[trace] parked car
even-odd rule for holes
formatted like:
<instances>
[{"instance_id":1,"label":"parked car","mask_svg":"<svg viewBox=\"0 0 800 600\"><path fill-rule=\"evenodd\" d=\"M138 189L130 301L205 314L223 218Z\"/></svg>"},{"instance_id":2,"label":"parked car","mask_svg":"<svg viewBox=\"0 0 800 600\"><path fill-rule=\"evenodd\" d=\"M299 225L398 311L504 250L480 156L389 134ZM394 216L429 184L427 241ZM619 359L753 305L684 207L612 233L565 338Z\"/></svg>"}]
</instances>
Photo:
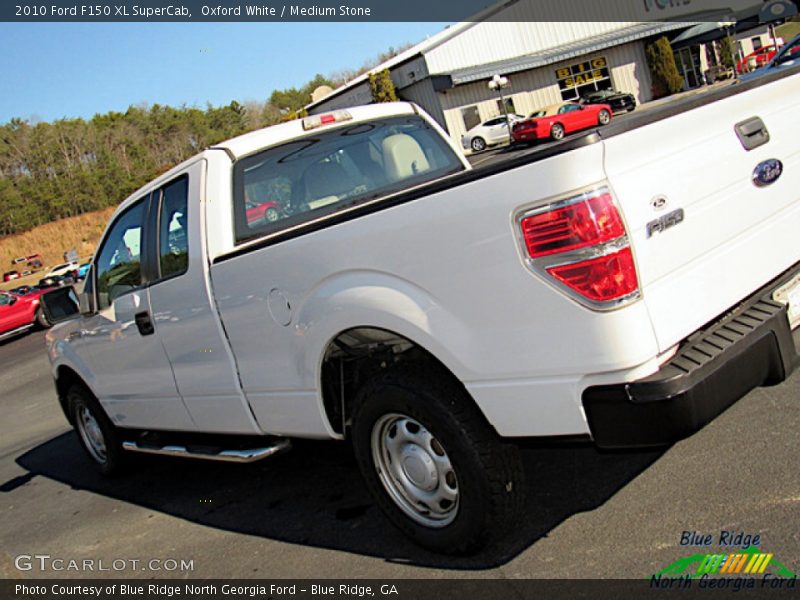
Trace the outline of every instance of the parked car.
<instances>
[{"instance_id":1,"label":"parked car","mask_svg":"<svg viewBox=\"0 0 800 600\"><path fill-rule=\"evenodd\" d=\"M779 49L776 45L768 45L748 54L736 62L736 70L739 75L765 66L777 53Z\"/></svg>"},{"instance_id":2,"label":"parked car","mask_svg":"<svg viewBox=\"0 0 800 600\"><path fill-rule=\"evenodd\" d=\"M3 275L3 281L6 282L14 280L20 278L20 274L18 271L14 270L14 271L5 272Z\"/></svg>"},{"instance_id":3,"label":"parked car","mask_svg":"<svg viewBox=\"0 0 800 600\"><path fill-rule=\"evenodd\" d=\"M740 82L752 80L777 71L800 65L800 34L780 49L780 50L765 66L749 73L742 75L739 79Z\"/></svg>"},{"instance_id":4,"label":"parked car","mask_svg":"<svg viewBox=\"0 0 800 600\"><path fill-rule=\"evenodd\" d=\"M597 104L608 104L614 113L627 112L633 111L636 107L637 103L635 98L632 94L619 91L613 89L601 90L588 93L582 96L579 103L584 105Z\"/></svg>"},{"instance_id":5,"label":"parked car","mask_svg":"<svg viewBox=\"0 0 800 600\"><path fill-rule=\"evenodd\" d=\"M46 328L50 326L40 306L40 296L49 290L33 290L23 296L9 292L0 292L0 339L5 339L36 326Z\"/></svg>"},{"instance_id":6,"label":"parked car","mask_svg":"<svg viewBox=\"0 0 800 600\"><path fill-rule=\"evenodd\" d=\"M282 211L281 205L277 202L271 200L259 203L247 199L246 204L246 218L248 225L252 225L275 222L279 219Z\"/></svg>"},{"instance_id":7,"label":"parked car","mask_svg":"<svg viewBox=\"0 0 800 600\"><path fill-rule=\"evenodd\" d=\"M77 272L77 279L82 280L85 278L87 273L91 266L91 262L87 262L80 265Z\"/></svg>"},{"instance_id":8,"label":"parked car","mask_svg":"<svg viewBox=\"0 0 800 600\"><path fill-rule=\"evenodd\" d=\"M47 275L38 281L37 287L42 289L47 288L59 287L68 285L72 285L75 281L75 277L70 273L63 275Z\"/></svg>"},{"instance_id":9,"label":"parked car","mask_svg":"<svg viewBox=\"0 0 800 600\"><path fill-rule=\"evenodd\" d=\"M70 262L64 263L55 266L50 269L44 277L50 277L61 276L69 274L73 275L73 279L77 277L77 273L80 267L79 263L75 262Z\"/></svg>"},{"instance_id":10,"label":"parked car","mask_svg":"<svg viewBox=\"0 0 800 600\"><path fill-rule=\"evenodd\" d=\"M28 268L34 271L43 267L43 263L41 255L37 253L25 257L25 261Z\"/></svg>"},{"instance_id":11,"label":"parked car","mask_svg":"<svg viewBox=\"0 0 800 600\"><path fill-rule=\"evenodd\" d=\"M567 134L598 125L606 125L612 120L612 107L607 104L591 104L586 106L573 102L567 102L549 106L533 113L526 119L514 124L512 134L515 143L532 143L538 140L550 138L554 140L560 140Z\"/></svg>"},{"instance_id":12,"label":"parked car","mask_svg":"<svg viewBox=\"0 0 800 600\"><path fill-rule=\"evenodd\" d=\"M507 125L505 116L499 116L488 120L472 128L463 135L461 139L462 145L465 150L471 150L475 152L479 152L490 146L509 142L509 129ZM508 115L508 119L512 124L525 118L521 115L513 113Z\"/></svg>"}]
</instances>

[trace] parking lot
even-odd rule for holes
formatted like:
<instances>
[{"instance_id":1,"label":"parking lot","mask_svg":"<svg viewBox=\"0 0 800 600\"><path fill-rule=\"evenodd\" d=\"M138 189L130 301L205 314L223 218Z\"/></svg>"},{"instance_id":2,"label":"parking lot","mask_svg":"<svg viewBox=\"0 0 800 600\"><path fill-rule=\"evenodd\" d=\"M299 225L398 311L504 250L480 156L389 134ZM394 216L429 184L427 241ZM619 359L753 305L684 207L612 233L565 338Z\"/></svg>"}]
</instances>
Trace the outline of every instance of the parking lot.
<instances>
[{"instance_id":1,"label":"parking lot","mask_svg":"<svg viewBox=\"0 0 800 600\"><path fill-rule=\"evenodd\" d=\"M780 386L754 391L693 437L663 450L619 453L597 451L589 445L524 448L529 491L525 519L510 538L472 558L441 557L419 549L394 530L368 497L346 443L298 443L292 452L250 465L227 465L182 459L152 458L138 460L128 476L106 480L95 474L60 412L49 373L41 330L0 344L0 383L3 418L0 424L0 572L4 578L64 577L289 578L644 578L698 549L679 545L684 530L718 537L722 530L761 536L761 548L795 571L800 568L800 533L797 528L800 486L796 468L800 419L800 373ZM78 561L79 568L67 570L70 561Z\"/></svg>"}]
</instances>

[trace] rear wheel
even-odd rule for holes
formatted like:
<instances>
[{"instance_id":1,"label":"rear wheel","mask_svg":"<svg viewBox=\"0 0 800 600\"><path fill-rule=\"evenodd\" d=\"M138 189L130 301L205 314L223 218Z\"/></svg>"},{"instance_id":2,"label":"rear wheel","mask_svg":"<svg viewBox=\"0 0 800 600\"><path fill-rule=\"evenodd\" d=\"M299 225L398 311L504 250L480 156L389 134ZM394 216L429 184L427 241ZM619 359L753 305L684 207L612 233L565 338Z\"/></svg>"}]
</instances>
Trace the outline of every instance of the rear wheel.
<instances>
[{"instance_id":1,"label":"rear wheel","mask_svg":"<svg viewBox=\"0 0 800 600\"><path fill-rule=\"evenodd\" d=\"M116 429L97 401L89 391L81 385L73 385L67 393L67 399L75 428L82 446L84 450L99 471L104 475L111 475L120 471L124 465L124 451L121 446L121 442Z\"/></svg>"},{"instance_id":2,"label":"rear wheel","mask_svg":"<svg viewBox=\"0 0 800 600\"><path fill-rule=\"evenodd\" d=\"M598 112L598 119L599 125L603 126L608 124L610 122L611 118L610 112L604 109Z\"/></svg>"},{"instance_id":3,"label":"rear wheel","mask_svg":"<svg viewBox=\"0 0 800 600\"><path fill-rule=\"evenodd\" d=\"M35 313L35 318L36 322L40 328L45 329L49 328L52 325L44 313L42 308L40 306Z\"/></svg>"},{"instance_id":4,"label":"rear wheel","mask_svg":"<svg viewBox=\"0 0 800 600\"><path fill-rule=\"evenodd\" d=\"M473 151L478 152L483 151L487 145L484 139L480 137L475 137L471 142L471 147Z\"/></svg>"},{"instance_id":5,"label":"rear wheel","mask_svg":"<svg viewBox=\"0 0 800 600\"><path fill-rule=\"evenodd\" d=\"M398 528L420 545L436 551L451 554L466 554L474 552L506 530L520 511L523 493L522 468L517 448L503 442L485 421L459 382L438 371L398 366L379 375L360 390L354 403L352 439L356 457L369 489L385 514Z\"/></svg>"},{"instance_id":6,"label":"rear wheel","mask_svg":"<svg viewBox=\"0 0 800 600\"><path fill-rule=\"evenodd\" d=\"M565 132L563 125L559 124L560 123L556 123L552 125L550 135L553 140L560 140L564 138Z\"/></svg>"}]
</instances>

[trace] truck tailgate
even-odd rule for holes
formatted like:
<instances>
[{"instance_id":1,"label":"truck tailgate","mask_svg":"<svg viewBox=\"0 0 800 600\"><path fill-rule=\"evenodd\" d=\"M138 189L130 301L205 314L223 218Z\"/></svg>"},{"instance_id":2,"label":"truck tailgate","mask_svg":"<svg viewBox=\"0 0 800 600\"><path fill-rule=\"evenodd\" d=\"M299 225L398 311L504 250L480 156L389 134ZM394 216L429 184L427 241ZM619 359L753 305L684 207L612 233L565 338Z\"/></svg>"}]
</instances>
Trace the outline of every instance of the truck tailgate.
<instances>
[{"instance_id":1,"label":"truck tailgate","mask_svg":"<svg viewBox=\"0 0 800 600\"><path fill-rule=\"evenodd\" d=\"M792 75L745 93L733 95L607 139L605 143L605 170L625 218L636 259L642 295L649 312L660 350L664 351L742 299L800 259L800 75ZM735 134L735 125L752 117L760 117L771 136L767 143L748 151ZM784 165L781 177L760 188L752 181L755 168L768 159L778 159Z\"/></svg>"}]
</instances>

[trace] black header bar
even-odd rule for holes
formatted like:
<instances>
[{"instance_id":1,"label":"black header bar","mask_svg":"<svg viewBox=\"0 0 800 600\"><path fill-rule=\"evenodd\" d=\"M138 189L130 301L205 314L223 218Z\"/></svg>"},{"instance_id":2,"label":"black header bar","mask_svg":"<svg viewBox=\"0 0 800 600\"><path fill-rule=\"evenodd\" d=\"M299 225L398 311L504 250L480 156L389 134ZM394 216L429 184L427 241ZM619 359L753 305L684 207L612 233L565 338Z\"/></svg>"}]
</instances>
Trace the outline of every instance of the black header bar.
<instances>
[{"instance_id":1,"label":"black header bar","mask_svg":"<svg viewBox=\"0 0 800 600\"><path fill-rule=\"evenodd\" d=\"M504 0L494 3L490 0L334 0L96 0L13 0L0 3L0 21L11 22L422 22L453 22L492 19L515 22L542 21L592 22L663 21L668 20L717 22L751 7L763 7L764 3L754 0ZM786 6L799 0L770 0L770 4ZM780 19L780 6L771 14Z\"/></svg>"}]
</instances>

